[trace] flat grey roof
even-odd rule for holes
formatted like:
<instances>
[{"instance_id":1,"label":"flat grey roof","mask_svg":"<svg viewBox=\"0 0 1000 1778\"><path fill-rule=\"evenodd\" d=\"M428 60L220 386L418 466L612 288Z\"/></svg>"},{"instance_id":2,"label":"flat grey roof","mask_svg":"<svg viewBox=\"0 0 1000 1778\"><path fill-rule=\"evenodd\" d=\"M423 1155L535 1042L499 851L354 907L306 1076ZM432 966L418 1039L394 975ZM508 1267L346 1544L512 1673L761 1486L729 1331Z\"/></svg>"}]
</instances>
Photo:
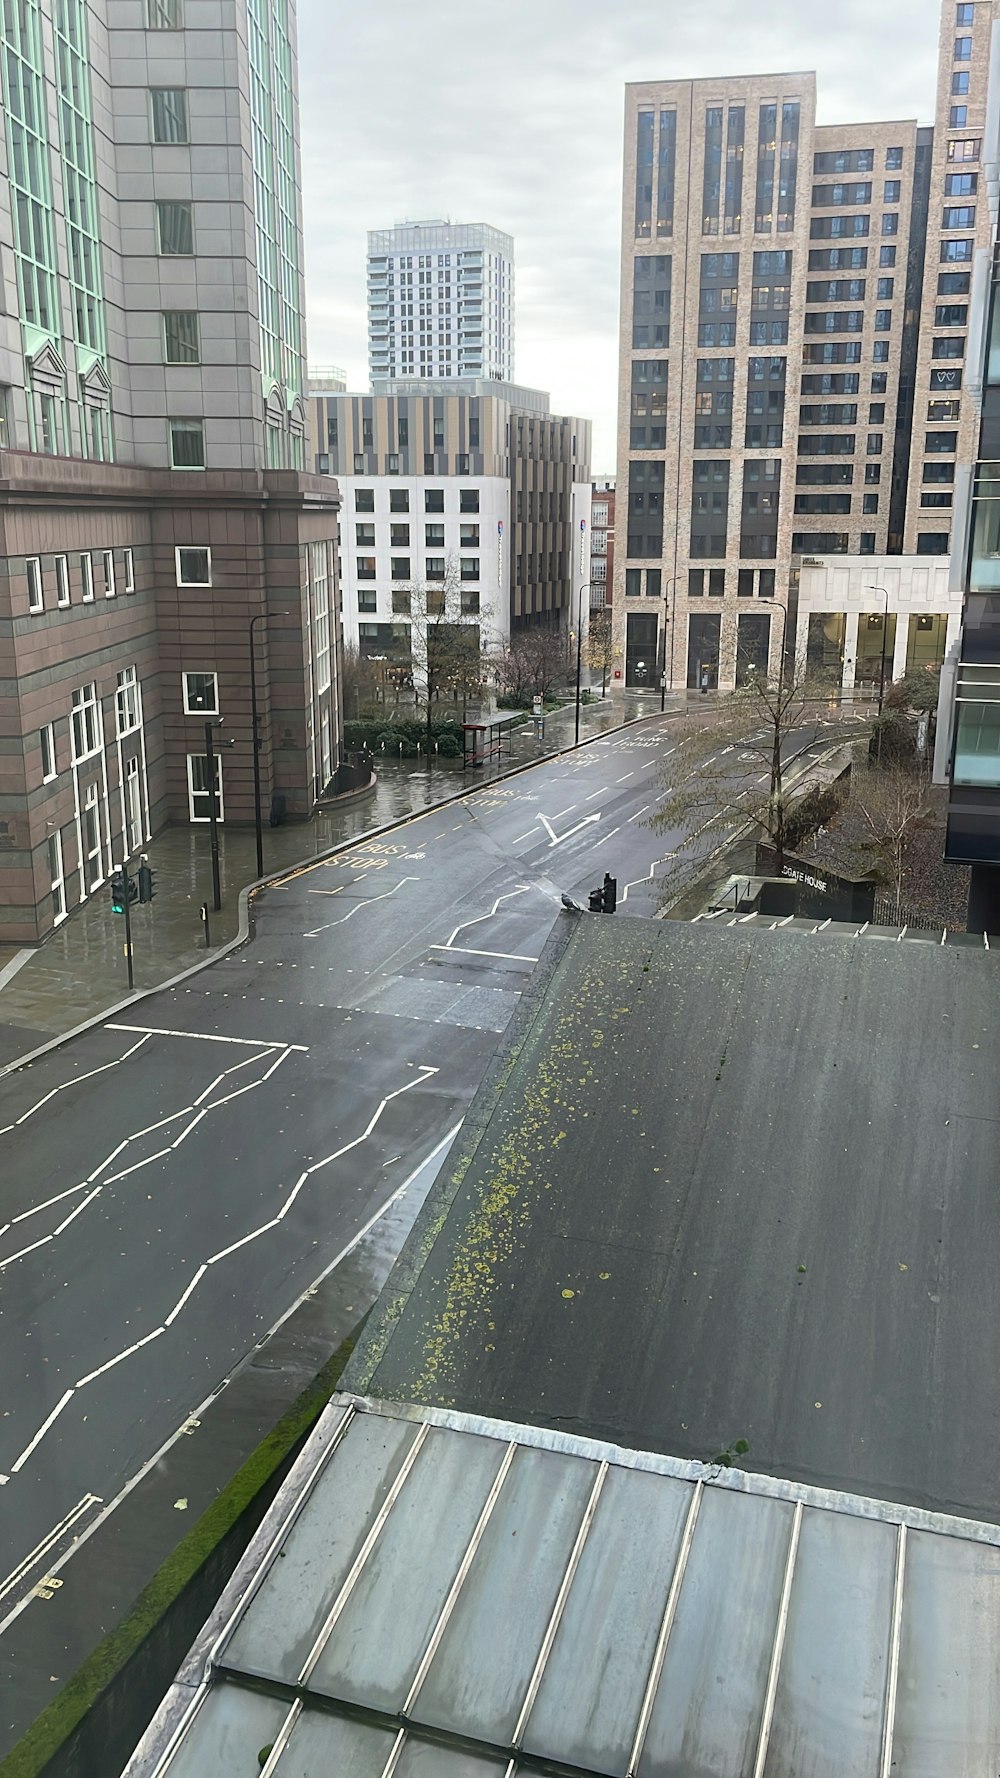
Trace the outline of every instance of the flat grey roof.
<instances>
[{"instance_id":1,"label":"flat grey roof","mask_svg":"<svg viewBox=\"0 0 1000 1778\"><path fill-rule=\"evenodd\" d=\"M591 1778L934 1778L996 1778L1000 1757L1000 1530L781 1482L597 1445L577 1437L341 1398L329 1408L124 1777L141 1778L473 1778L556 1769Z\"/></svg>"},{"instance_id":2,"label":"flat grey roof","mask_svg":"<svg viewBox=\"0 0 1000 1778\"><path fill-rule=\"evenodd\" d=\"M505 1046L405 1247L344 1378L360 1394L496 1416L702 1461L745 1439L750 1470L986 1519L1000 1520L1000 1371L996 1359L1000 1306L1000 1077L1000 956L996 951L719 923L695 924L565 915L508 1031Z\"/></svg>"}]
</instances>

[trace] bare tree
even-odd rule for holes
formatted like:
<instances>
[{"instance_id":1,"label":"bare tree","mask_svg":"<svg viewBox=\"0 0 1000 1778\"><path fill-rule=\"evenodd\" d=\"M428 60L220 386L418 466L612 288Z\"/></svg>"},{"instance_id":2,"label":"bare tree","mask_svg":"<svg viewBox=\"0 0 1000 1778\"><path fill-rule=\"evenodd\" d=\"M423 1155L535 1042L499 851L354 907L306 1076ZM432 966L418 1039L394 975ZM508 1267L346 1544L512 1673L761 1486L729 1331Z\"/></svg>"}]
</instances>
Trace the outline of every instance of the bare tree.
<instances>
[{"instance_id":1,"label":"bare tree","mask_svg":"<svg viewBox=\"0 0 1000 1778\"><path fill-rule=\"evenodd\" d=\"M587 662L593 670L600 670L602 675L601 696L605 696L607 676L613 660L612 612L609 607L603 606L590 613L589 633L587 647Z\"/></svg>"},{"instance_id":2,"label":"bare tree","mask_svg":"<svg viewBox=\"0 0 1000 1778\"><path fill-rule=\"evenodd\" d=\"M529 705L535 695L546 697L565 673L562 641L557 631L546 628L533 627L518 631L497 646L490 659L492 677L499 695L524 706Z\"/></svg>"},{"instance_id":3,"label":"bare tree","mask_svg":"<svg viewBox=\"0 0 1000 1778\"><path fill-rule=\"evenodd\" d=\"M394 611L409 620L409 651L416 701L423 697L426 705L427 751L430 760L433 705L444 694L462 702L464 715L469 699L478 697L487 674L483 625L489 618L489 611L480 609L478 595L463 585L457 560L449 556L441 580L412 581L393 590Z\"/></svg>"},{"instance_id":4,"label":"bare tree","mask_svg":"<svg viewBox=\"0 0 1000 1778\"><path fill-rule=\"evenodd\" d=\"M930 812L931 777L925 759L909 763L894 759L883 763L879 770L853 769L851 783L851 799L861 814L871 837L866 847L874 855L894 898L897 922L900 916L903 878L911 835L924 823Z\"/></svg>"},{"instance_id":5,"label":"bare tree","mask_svg":"<svg viewBox=\"0 0 1000 1778\"><path fill-rule=\"evenodd\" d=\"M383 686L383 663L369 659L356 645L346 644L342 650L341 673L342 701L346 719L360 719L363 714L369 714L379 701L379 693Z\"/></svg>"},{"instance_id":6,"label":"bare tree","mask_svg":"<svg viewBox=\"0 0 1000 1778\"><path fill-rule=\"evenodd\" d=\"M649 826L658 832L684 826L691 830L686 845L710 828L724 829L737 813L741 824L750 823L773 847L778 875L784 869L790 801L785 780L789 740L808 721L808 712L818 693L802 678L769 682L759 670L751 668L739 689L720 700L711 727L690 722L679 730L677 744L663 773L668 784L656 814L650 818Z\"/></svg>"}]
</instances>

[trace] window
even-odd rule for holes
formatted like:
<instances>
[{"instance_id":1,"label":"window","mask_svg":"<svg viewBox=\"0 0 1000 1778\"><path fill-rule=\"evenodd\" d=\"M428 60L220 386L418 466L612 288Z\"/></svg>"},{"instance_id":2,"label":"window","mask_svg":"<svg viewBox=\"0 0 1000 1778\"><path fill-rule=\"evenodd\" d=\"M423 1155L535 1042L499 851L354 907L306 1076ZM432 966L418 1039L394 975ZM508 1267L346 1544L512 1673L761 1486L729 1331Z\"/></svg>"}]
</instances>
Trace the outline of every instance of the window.
<instances>
[{"instance_id":1,"label":"window","mask_svg":"<svg viewBox=\"0 0 1000 1778\"><path fill-rule=\"evenodd\" d=\"M802 395L827 395L858 394L860 387L860 378L857 372L828 373L803 375L801 386Z\"/></svg>"},{"instance_id":2,"label":"window","mask_svg":"<svg viewBox=\"0 0 1000 1778\"><path fill-rule=\"evenodd\" d=\"M981 152L981 137L975 138L953 138L948 141L947 150L947 158L949 162L974 162L979 160Z\"/></svg>"},{"instance_id":3,"label":"window","mask_svg":"<svg viewBox=\"0 0 1000 1778\"><path fill-rule=\"evenodd\" d=\"M409 490L393 488L390 492L390 512L409 512Z\"/></svg>"},{"instance_id":4,"label":"window","mask_svg":"<svg viewBox=\"0 0 1000 1778\"><path fill-rule=\"evenodd\" d=\"M391 452L386 454L385 465L386 474L399 474L399 454Z\"/></svg>"},{"instance_id":5,"label":"window","mask_svg":"<svg viewBox=\"0 0 1000 1778\"><path fill-rule=\"evenodd\" d=\"M883 372L874 372L871 377L871 394L887 393L887 373Z\"/></svg>"},{"instance_id":6,"label":"window","mask_svg":"<svg viewBox=\"0 0 1000 1778\"><path fill-rule=\"evenodd\" d=\"M93 783L86 788L83 810L83 849L86 862L85 878L88 889L93 890L101 883L103 876L98 791L97 783Z\"/></svg>"},{"instance_id":7,"label":"window","mask_svg":"<svg viewBox=\"0 0 1000 1778\"><path fill-rule=\"evenodd\" d=\"M424 453L424 474L434 474L437 467L434 452Z\"/></svg>"},{"instance_id":8,"label":"window","mask_svg":"<svg viewBox=\"0 0 1000 1778\"><path fill-rule=\"evenodd\" d=\"M974 244L972 239L953 239L941 242L940 256L941 262L972 262Z\"/></svg>"},{"instance_id":9,"label":"window","mask_svg":"<svg viewBox=\"0 0 1000 1778\"><path fill-rule=\"evenodd\" d=\"M625 589L626 597L637 597L642 595L642 570L637 568L626 569L625 582Z\"/></svg>"},{"instance_id":10,"label":"window","mask_svg":"<svg viewBox=\"0 0 1000 1778\"><path fill-rule=\"evenodd\" d=\"M963 3L956 4L956 26L960 27L973 25L974 19L974 5L971 0L963 0Z\"/></svg>"},{"instance_id":11,"label":"window","mask_svg":"<svg viewBox=\"0 0 1000 1778\"><path fill-rule=\"evenodd\" d=\"M881 479L881 463L866 464L864 477L865 483L870 485L875 484L879 484Z\"/></svg>"},{"instance_id":12,"label":"window","mask_svg":"<svg viewBox=\"0 0 1000 1778\"><path fill-rule=\"evenodd\" d=\"M864 270L868 262L868 247L853 247L836 247L810 250L808 257L808 270L815 271Z\"/></svg>"},{"instance_id":13,"label":"window","mask_svg":"<svg viewBox=\"0 0 1000 1778\"><path fill-rule=\"evenodd\" d=\"M446 565L444 557L434 556L427 556L425 566L426 580L444 581L446 574Z\"/></svg>"},{"instance_id":14,"label":"window","mask_svg":"<svg viewBox=\"0 0 1000 1778\"><path fill-rule=\"evenodd\" d=\"M860 237L868 236L870 229L870 217L866 214L851 214L826 217L814 217L810 223L810 239L815 240Z\"/></svg>"},{"instance_id":15,"label":"window","mask_svg":"<svg viewBox=\"0 0 1000 1778\"><path fill-rule=\"evenodd\" d=\"M461 475L468 475L470 472L470 459L468 454L464 453L456 453L456 474Z\"/></svg>"},{"instance_id":16,"label":"window","mask_svg":"<svg viewBox=\"0 0 1000 1778\"><path fill-rule=\"evenodd\" d=\"M358 580L375 580L377 576L376 560L375 556L365 556L356 557L356 574Z\"/></svg>"},{"instance_id":17,"label":"window","mask_svg":"<svg viewBox=\"0 0 1000 1778\"><path fill-rule=\"evenodd\" d=\"M889 331L891 328L891 310L886 308L878 308L875 314L875 331Z\"/></svg>"},{"instance_id":18,"label":"window","mask_svg":"<svg viewBox=\"0 0 1000 1778\"><path fill-rule=\"evenodd\" d=\"M60 416L61 403L52 392L43 390L37 395L38 424L37 448L44 454L59 454Z\"/></svg>"},{"instance_id":19,"label":"window","mask_svg":"<svg viewBox=\"0 0 1000 1778\"><path fill-rule=\"evenodd\" d=\"M367 466L364 452L360 453L355 453L353 459L354 474L361 474L365 473Z\"/></svg>"},{"instance_id":20,"label":"window","mask_svg":"<svg viewBox=\"0 0 1000 1778\"><path fill-rule=\"evenodd\" d=\"M899 203L901 194L901 182L897 180L884 180L883 202L887 204Z\"/></svg>"},{"instance_id":21,"label":"window","mask_svg":"<svg viewBox=\"0 0 1000 1778\"><path fill-rule=\"evenodd\" d=\"M689 569L688 578L688 597L704 597L704 589L705 571L701 569Z\"/></svg>"},{"instance_id":22,"label":"window","mask_svg":"<svg viewBox=\"0 0 1000 1778\"><path fill-rule=\"evenodd\" d=\"M410 543L410 527L408 523L390 524L390 543L392 547L397 548L401 547L408 548ZM374 527L370 527L373 534L370 541L374 542Z\"/></svg>"},{"instance_id":23,"label":"window","mask_svg":"<svg viewBox=\"0 0 1000 1778\"><path fill-rule=\"evenodd\" d=\"M49 782L57 776L56 751L54 724L50 722L40 730L40 742L43 783Z\"/></svg>"},{"instance_id":24,"label":"window","mask_svg":"<svg viewBox=\"0 0 1000 1778\"><path fill-rule=\"evenodd\" d=\"M930 423L940 423L957 420L959 416L959 402L955 400L935 400L929 402L927 418ZM948 465L949 472L953 470L953 466ZM926 473L924 479L928 479Z\"/></svg>"},{"instance_id":25,"label":"window","mask_svg":"<svg viewBox=\"0 0 1000 1778\"><path fill-rule=\"evenodd\" d=\"M355 491L355 498L354 503L356 512L375 512L374 489L358 488Z\"/></svg>"},{"instance_id":26,"label":"window","mask_svg":"<svg viewBox=\"0 0 1000 1778\"><path fill-rule=\"evenodd\" d=\"M968 71L960 71L954 73L952 77L951 90L953 95L959 96L968 95L970 84L970 76Z\"/></svg>"},{"instance_id":27,"label":"window","mask_svg":"<svg viewBox=\"0 0 1000 1778\"><path fill-rule=\"evenodd\" d=\"M409 443L408 418L404 416L400 416L397 421L397 443L400 450L407 448Z\"/></svg>"},{"instance_id":28,"label":"window","mask_svg":"<svg viewBox=\"0 0 1000 1778\"><path fill-rule=\"evenodd\" d=\"M151 30L173 30L182 28L182 0L146 0L146 27Z\"/></svg>"},{"instance_id":29,"label":"window","mask_svg":"<svg viewBox=\"0 0 1000 1778\"><path fill-rule=\"evenodd\" d=\"M80 555L81 587L81 594L83 602L91 602L94 598L93 571L92 559L89 553Z\"/></svg>"},{"instance_id":30,"label":"window","mask_svg":"<svg viewBox=\"0 0 1000 1778\"><path fill-rule=\"evenodd\" d=\"M934 339L932 346L932 358L936 360L952 360L964 358L965 342L964 337L954 336L946 336Z\"/></svg>"},{"instance_id":31,"label":"window","mask_svg":"<svg viewBox=\"0 0 1000 1778\"><path fill-rule=\"evenodd\" d=\"M72 761L77 763L95 754L100 749L96 682L91 682L73 692L71 717Z\"/></svg>"},{"instance_id":32,"label":"window","mask_svg":"<svg viewBox=\"0 0 1000 1778\"><path fill-rule=\"evenodd\" d=\"M64 555L56 555L54 559L54 567L56 587L56 603L59 608L64 608L70 606L70 583L68 558Z\"/></svg>"},{"instance_id":33,"label":"window","mask_svg":"<svg viewBox=\"0 0 1000 1778\"><path fill-rule=\"evenodd\" d=\"M806 302L811 303L849 301L859 301L865 298L866 282L863 278L849 279L815 280L807 282L806 291Z\"/></svg>"},{"instance_id":34,"label":"window","mask_svg":"<svg viewBox=\"0 0 1000 1778\"><path fill-rule=\"evenodd\" d=\"M958 206L944 206L942 214L942 227L947 230L975 227L976 207L972 205L960 205Z\"/></svg>"},{"instance_id":35,"label":"window","mask_svg":"<svg viewBox=\"0 0 1000 1778\"><path fill-rule=\"evenodd\" d=\"M708 574L708 595L715 597L723 597L725 592L725 569L709 569Z\"/></svg>"},{"instance_id":36,"label":"window","mask_svg":"<svg viewBox=\"0 0 1000 1778\"><path fill-rule=\"evenodd\" d=\"M975 196L978 191L978 174L973 172L955 172L946 175L945 184L945 195L949 197L962 197Z\"/></svg>"},{"instance_id":37,"label":"window","mask_svg":"<svg viewBox=\"0 0 1000 1778\"><path fill-rule=\"evenodd\" d=\"M899 221L899 217L898 213L892 212L887 212L882 216L881 230L882 236L892 236L898 234Z\"/></svg>"},{"instance_id":38,"label":"window","mask_svg":"<svg viewBox=\"0 0 1000 1778\"><path fill-rule=\"evenodd\" d=\"M425 512L444 512L444 489L426 489L424 506Z\"/></svg>"},{"instance_id":39,"label":"window","mask_svg":"<svg viewBox=\"0 0 1000 1778\"><path fill-rule=\"evenodd\" d=\"M972 56L972 38L968 36L961 36L955 39L954 50L954 61L970 61ZM967 87L961 90L968 90Z\"/></svg>"},{"instance_id":40,"label":"window","mask_svg":"<svg viewBox=\"0 0 1000 1778\"><path fill-rule=\"evenodd\" d=\"M949 117L949 128L964 128L968 122L968 107L964 105L958 105L950 108Z\"/></svg>"},{"instance_id":41,"label":"window","mask_svg":"<svg viewBox=\"0 0 1000 1778\"><path fill-rule=\"evenodd\" d=\"M134 560L132 548L125 548L123 552L124 578L124 594L131 594L135 592Z\"/></svg>"},{"instance_id":42,"label":"window","mask_svg":"<svg viewBox=\"0 0 1000 1778\"><path fill-rule=\"evenodd\" d=\"M408 581L411 577L411 558L407 556L391 556L390 561L390 571L392 579L398 581Z\"/></svg>"},{"instance_id":43,"label":"window","mask_svg":"<svg viewBox=\"0 0 1000 1778\"><path fill-rule=\"evenodd\" d=\"M947 555L949 551L950 532L926 533L918 534L916 552L918 556L923 555Z\"/></svg>"},{"instance_id":44,"label":"window","mask_svg":"<svg viewBox=\"0 0 1000 1778\"><path fill-rule=\"evenodd\" d=\"M937 292L939 296L948 295L966 295L970 293L971 274L966 272L939 273L937 283Z\"/></svg>"},{"instance_id":45,"label":"window","mask_svg":"<svg viewBox=\"0 0 1000 1778\"><path fill-rule=\"evenodd\" d=\"M896 264L896 246L881 246L879 256L879 267L894 267Z\"/></svg>"},{"instance_id":46,"label":"window","mask_svg":"<svg viewBox=\"0 0 1000 1778\"><path fill-rule=\"evenodd\" d=\"M445 539L445 528L443 524L425 524L425 548L439 548L444 547Z\"/></svg>"},{"instance_id":47,"label":"window","mask_svg":"<svg viewBox=\"0 0 1000 1778\"><path fill-rule=\"evenodd\" d=\"M937 304L935 310L935 325L943 327L963 327L967 324L968 316L968 305L963 303Z\"/></svg>"},{"instance_id":48,"label":"window","mask_svg":"<svg viewBox=\"0 0 1000 1778\"><path fill-rule=\"evenodd\" d=\"M814 155L813 170L815 175L828 174L841 174L873 171L874 162L874 149L853 149L821 152Z\"/></svg>"},{"instance_id":49,"label":"window","mask_svg":"<svg viewBox=\"0 0 1000 1778\"><path fill-rule=\"evenodd\" d=\"M44 607L43 585L41 563L40 558L34 557L28 557L25 563L28 605L29 612L37 613L42 611Z\"/></svg>"},{"instance_id":50,"label":"window","mask_svg":"<svg viewBox=\"0 0 1000 1778\"><path fill-rule=\"evenodd\" d=\"M480 512L480 493L478 489L461 489L460 493L459 506L461 513Z\"/></svg>"},{"instance_id":51,"label":"window","mask_svg":"<svg viewBox=\"0 0 1000 1778\"><path fill-rule=\"evenodd\" d=\"M204 426L202 420L172 419L168 421L171 468L183 470L205 469L205 453Z\"/></svg>"},{"instance_id":52,"label":"window","mask_svg":"<svg viewBox=\"0 0 1000 1778\"><path fill-rule=\"evenodd\" d=\"M885 416L885 403L880 402L876 403L869 403L869 409L868 418L869 424L880 424L884 422Z\"/></svg>"},{"instance_id":53,"label":"window","mask_svg":"<svg viewBox=\"0 0 1000 1778\"><path fill-rule=\"evenodd\" d=\"M362 548L375 546L375 525L365 522L355 524L355 537L356 545Z\"/></svg>"},{"instance_id":54,"label":"window","mask_svg":"<svg viewBox=\"0 0 1000 1778\"><path fill-rule=\"evenodd\" d=\"M192 822L208 822L211 817L211 804L214 799L216 817L221 822L224 818L224 807L222 755L213 753L214 783L210 792L209 785L207 754L187 754L189 797L189 817Z\"/></svg>"},{"instance_id":55,"label":"window","mask_svg":"<svg viewBox=\"0 0 1000 1778\"><path fill-rule=\"evenodd\" d=\"M116 589L113 551L107 550L102 552L102 574L104 593L105 598L115 598Z\"/></svg>"},{"instance_id":56,"label":"window","mask_svg":"<svg viewBox=\"0 0 1000 1778\"><path fill-rule=\"evenodd\" d=\"M927 454L942 454L947 455L955 453L957 444L957 431L929 431L925 436L925 447Z\"/></svg>"},{"instance_id":57,"label":"window","mask_svg":"<svg viewBox=\"0 0 1000 1778\"><path fill-rule=\"evenodd\" d=\"M194 547L177 547L175 553L176 585L181 586L212 586L210 548Z\"/></svg>"},{"instance_id":58,"label":"window","mask_svg":"<svg viewBox=\"0 0 1000 1778\"><path fill-rule=\"evenodd\" d=\"M218 680L216 672L185 672L182 677L183 693L183 706L185 714L215 715L219 712L218 693Z\"/></svg>"},{"instance_id":59,"label":"window","mask_svg":"<svg viewBox=\"0 0 1000 1778\"><path fill-rule=\"evenodd\" d=\"M480 576L479 556L460 557L460 577L462 581L477 581Z\"/></svg>"},{"instance_id":60,"label":"window","mask_svg":"<svg viewBox=\"0 0 1000 1778\"><path fill-rule=\"evenodd\" d=\"M920 496L920 508L951 508L953 497L951 491L941 491L939 492L922 492Z\"/></svg>"},{"instance_id":61,"label":"window","mask_svg":"<svg viewBox=\"0 0 1000 1778\"><path fill-rule=\"evenodd\" d=\"M116 683L116 735L121 737L139 728L139 694L136 669L133 664L118 672Z\"/></svg>"},{"instance_id":62,"label":"window","mask_svg":"<svg viewBox=\"0 0 1000 1778\"><path fill-rule=\"evenodd\" d=\"M902 147L891 147L886 150L885 165L887 170L901 169L903 165L903 151Z\"/></svg>"},{"instance_id":63,"label":"window","mask_svg":"<svg viewBox=\"0 0 1000 1778\"><path fill-rule=\"evenodd\" d=\"M155 206L157 227L158 253L162 256L192 256L194 252L193 233L193 212L191 203L180 201L158 201Z\"/></svg>"},{"instance_id":64,"label":"window","mask_svg":"<svg viewBox=\"0 0 1000 1778\"><path fill-rule=\"evenodd\" d=\"M883 449L883 434L880 432L871 432L867 434L866 451L868 455L880 455Z\"/></svg>"},{"instance_id":65,"label":"window","mask_svg":"<svg viewBox=\"0 0 1000 1778\"><path fill-rule=\"evenodd\" d=\"M168 311L163 313L164 349L165 362L169 364L198 364L200 359L199 319L196 311Z\"/></svg>"},{"instance_id":66,"label":"window","mask_svg":"<svg viewBox=\"0 0 1000 1778\"><path fill-rule=\"evenodd\" d=\"M152 140L158 144L188 144L188 127L186 93L185 89L163 88L154 88L150 90L152 121Z\"/></svg>"},{"instance_id":67,"label":"window","mask_svg":"<svg viewBox=\"0 0 1000 1778\"><path fill-rule=\"evenodd\" d=\"M876 340L873 344L872 358L874 362L887 362L889 358L889 340Z\"/></svg>"},{"instance_id":68,"label":"window","mask_svg":"<svg viewBox=\"0 0 1000 1778\"><path fill-rule=\"evenodd\" d=\"M875 514L878 510L879 498L878 494L863 494L863 513L868 514Z\"/></svg>"},{"instance_id":69,"label":"window","mask_svg":"<svg viewBox=\"0 0 1000 1778\"><path fill-rule=\"evenodd\" d=\"M890 277L886 278L880 278L877 282L877 298L881 300L891 300L894 293L894 279Z\"/></svg>"},{"instance_id":70,"label":"window","mask_svg":"<svg viewBox=\"0 0 1000 1778\"><path fill-rule=\"evenodd\" d=\"M359 588L358 595L358 613L374 613L377 609L377 594L375 588Z\"/></svg>"},{"instance_id":71,"label":"window","mask_svg":"<svg viewBox=\"0 0 1000 1778\"><path fill-rule=\"evenodd\" d=\"M480 525L471 523L460 525L460 544L461 548L479 547L480 539Z\"/></svg>"},{"instance_id":72,"label":"window","mask_svg":"<svg viewBox=\"0 0 1000 1778\"><path fill-rule=\"evenodd\" d=\"M739 569L737 583L737 597L753 597L754 571L750 569Z\"/></svg>"}]
</instances>

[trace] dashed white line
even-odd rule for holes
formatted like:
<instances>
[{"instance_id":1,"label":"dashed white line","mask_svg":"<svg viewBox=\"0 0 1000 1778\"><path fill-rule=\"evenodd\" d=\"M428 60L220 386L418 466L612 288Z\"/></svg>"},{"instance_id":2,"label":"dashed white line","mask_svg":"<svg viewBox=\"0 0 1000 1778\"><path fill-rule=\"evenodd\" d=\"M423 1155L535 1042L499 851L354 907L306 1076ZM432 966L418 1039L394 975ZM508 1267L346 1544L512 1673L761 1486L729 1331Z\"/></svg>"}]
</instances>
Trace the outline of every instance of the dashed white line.
<instances>
[{"instance_id":1,"label":"dashed white line","mask_svg":"<svg viewBox=\"0 0 1000 1778\"><path fill-rule=\"evenodd\" d=\"M628 818L628 822L631 823L637 821L641 816L647 812L652 805L645 805L634 814Z\"/></svg>"},{"instance_id":2,"label":"dashed white line","mask_svg":"<svg viewBox=\"0 0 1000 1778\"><path fill-rule=\"evenodd\" d=\"M618 784L623 783L635 775L635 769L625 774L615 782Z\"/></svg>"}]
</instances>

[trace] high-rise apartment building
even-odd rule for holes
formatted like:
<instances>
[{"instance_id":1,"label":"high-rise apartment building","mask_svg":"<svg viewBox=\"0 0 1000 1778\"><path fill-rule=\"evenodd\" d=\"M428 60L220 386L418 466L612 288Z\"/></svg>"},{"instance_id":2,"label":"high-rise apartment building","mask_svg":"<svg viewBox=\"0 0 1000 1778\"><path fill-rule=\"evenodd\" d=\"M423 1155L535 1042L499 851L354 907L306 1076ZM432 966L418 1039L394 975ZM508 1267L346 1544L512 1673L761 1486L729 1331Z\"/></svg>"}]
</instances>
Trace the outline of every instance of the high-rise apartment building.
<instances>
[{"instance_id":1,"label":"high-rise apartment building","mask_svg":"<svg viewBox=\"0 0 1000 1778\"><path fill-rule=\"evenodd\" d=\"M817 127L812 73L636 84L627 87L619 408L619 489L624 514L615 585L616 634L628 683L643 682L654 658L671 686L733 687L750 668L776 664L803 563L834 555L948 554L955 453L962 435L961 371L972 257L989 224L976 204L993 0L944 0L938 120L933 131L912 121Z\"/></svg>"},{"instance_id":2,"label":"high-rise apartment building","mask_svg":"<svg viewBox=\"0 0 1000 1778\"><path fill-rule=\"evenodd\" d=\"M386 380L477 377L510 382L513 378L513 239L489 225L434 221L404 224L368 233L368 322L370 375L377 391Z\"/></svg>"},{"instance_id":3,"label":"high-rise apartment building","mask_svg":"<svg viewBox=\"0 0 1000 1778\"><path fill-rule=\"evenodd\" d=\"M0 938L31 942L65 917L167 821L207 821L213 794L222 819L252 819L253 752L249 730L250 647L255 648L263 787L293 814L306 814L337 759L335 489L304 474L306 428L301 215L293 0L19 0L0 9L3 121L0 137L0 626L0 741L7 763L0 785ZM217 759L214 788L208 784L205 722L219 718L236 744Z\"/></svg>"}]
</instances>

